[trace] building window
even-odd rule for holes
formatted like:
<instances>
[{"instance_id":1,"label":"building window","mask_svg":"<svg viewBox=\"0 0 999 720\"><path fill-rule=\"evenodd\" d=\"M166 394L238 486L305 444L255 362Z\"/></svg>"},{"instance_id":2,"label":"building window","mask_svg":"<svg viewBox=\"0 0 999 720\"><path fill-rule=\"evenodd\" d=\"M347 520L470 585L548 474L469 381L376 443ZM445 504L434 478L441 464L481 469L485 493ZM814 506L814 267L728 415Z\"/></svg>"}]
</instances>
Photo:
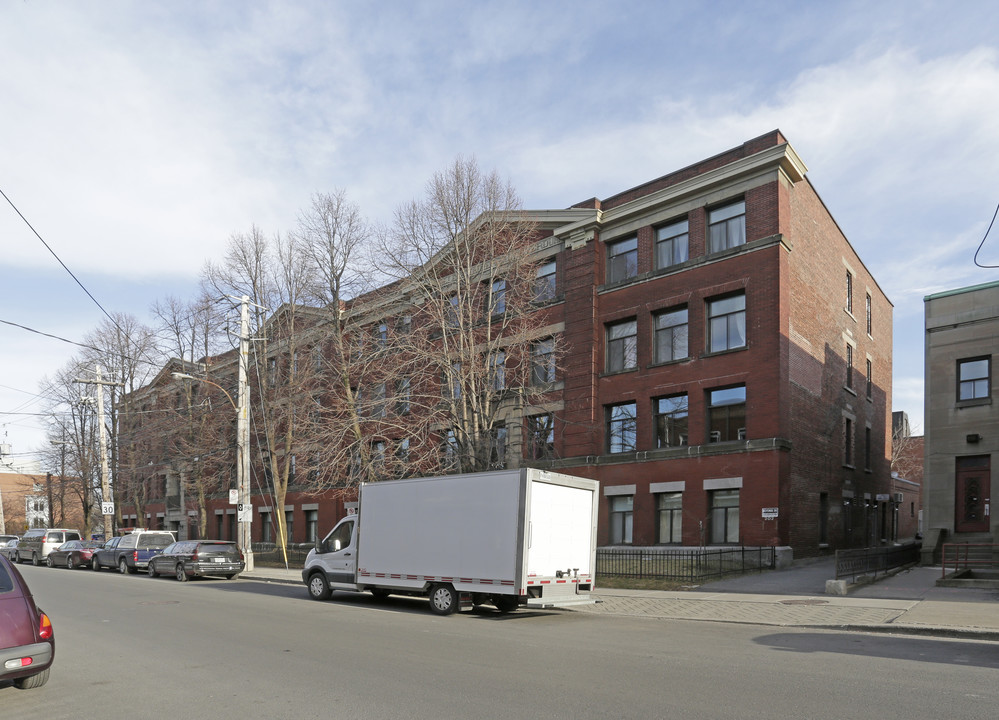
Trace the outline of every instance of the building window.
<instances>
[{"instance_id":1,"label":"building window","mask_svg":"<svg viewBox=\"0 0 999 720\"><path fill-rule=\"evenodd\" d=\"M489 360L489 384L493 391L502 391L505 387L505 352L500 350L491 354Z\"/></svg>"},{"instance_id":2,"label":"building window","mask_svg":"<svg viewBox=\"0 0 999 720\"><path fill-rule=\"evenodd\" d=\"M305 541L309 543L315 543L317 539L318 519L318 511L314 509L304 511L305 518L306 534Z\"/></svg>"},{"instance_id":3,"label":"building window","mask_svg":"<svg viewBox=\"0 0 999 720\"><path fill-rule=\"evenodd\" d=\"M708 346L709 352L719 352L746 346L746 302L744 292L735 295L708 301Z\"/></svg>"},{"instance_id":4,"label":"building window","mask_svg":"<svg viewBox=\"0 0 999 720\"><path fill-rule=\"evenodd\" d=\"M632 544L633 518L633 495L619 495L609 497L610 511L610 545Z\"/></svg>"},{"instance_id":5,"label":"building window","mask_svg":"<svg viewBox=\"0 0 999 720\"><path fill-rule=\"evenodd\" d=\"M853 347L847 343L846 350L846 372L845 387L852 390L853 388Z\"/></svg>"},{"instance_id":6,"label":"building window","mask_svg":"<svg viewBox=\"0 0 999 720\"><path fill-rule=\"evenodd\" d=\"M845 308L848 313L852 314L853 310L853 276L851 272L847 271L846 274L846 304Z\"/></svg>"},{"instance_id":7,"label":"building window","mask_svg":"<svg viewBox=\"0 0 999 720\"><path fill-rule=\"evenodd\" d=\"M397 465L397 474L403 475L407 472L410 456L410 438L403 438L395 443L394 452L394 459Z\"/></svg>"},{"instance_id":8,"label":"building window","mask_svg":"<svg viewBox=\"0 0 999 720\"><path fill-rule=\"evenodd\" d=\"M461 398L461 363L457 361L452 363L449 371L442 371L442 385L444 397L457 400Z\"/></svg>"},{"instance_id":9,"label":"building window","mask_svg":"<svg viewBox=\"0 0 999 720\"><path fill-rule=\"evenodd\" d=\"M404 415L410 413L411 386L411 382L409 378L402 378L396 381L395 396L395 412L400 415Z\"/></svg>"},{"instance_id":10,"label":"building window","mask_svg":"<svg viewBox=\"0 0 999 720\"><path fill-rule=\"evenodd\" d=\"M554 456L554 419L551 413L527 417L527 431L528 435L527 442L528 458L534 460L551 460Z\"/></svg>"},{"instance_id":11,"label":"building window","mask_svg":"<svg viewBox=\"0 0 999 720\"><path fill-rule=\"evenodd\" d=\"M456 470L459 466L459 448L457 436L453 429L449 429L446 434L443 450L443 455L444 465L447 470Z\"/></svg>"},{"instance_id":12,"label":"building window","mask_svg":"<svg viewBox=\"0 0 999 720\"><path fill-rule=\"evenodd\" d=\"M455 294L450 296L448 305L446 309L446 323L449 328L459 328L459 297Z\"/></svg>"},{"instance_id":13,"label":"building window","mask_svg":"<svg viewBox=\"0 0 999 720\"><path fill-rule=\"evenodd\" d=\"M551 337L532 343L531 349L531 385L543 385L555 382L556 368L555 364L554 341Z\"/></svg>"},{"instance_id":14,"label":"building window","mask_svg":"<svg viewBox=\"0 0 999 720\"><path fill-rule=\"evenodd\" d=\"M746 439L746 390L745 385L708 391L708 420L709 442L722 442Z\"/></svg>"},{"instance_id":15,"label":"building window","mask_svg":"<svg viewBox=\"0 0 999 720\"><path fill-rule=\"evenodd\" d=\"M657 497L657 542L661 544L682 544L682 492L676 492L672 493L659 493Z\"/></svg>"},{"instance_id":16,"label":"building window","mask_svg":"<svg viewBox=\"0 0 999 720\"><path fill-rule=\"evenodd\" d=\"M978 358L958 361L958 401L985 399L990 397L990 358Z\"/></svg>"},{"instance_id":17,"label":"building window","mask_svg":"<svg viewBox=\"0 0 999 720\"><path fill-rule=\"evenodd\" d=\"M607 282L612 283L638 276L638 263L637 236L627 239L612 243L607 245Z\"/></svg>"},{"instance_id":18,"label":"building window","mask_svg":"<svg viewBox=\"0 0 999 720\"><path fill-rule=\"evenodd\" d=\"M637 321L633 319L607 326L606 334L607 338L607 372L616 372L637 367Z\"/></svg>"},{"instance_id":19,"label":"building window","mask_svg":"<svg viewBox=\"0 0 999 720\"><path fill-rule=\"evenodd\" d=\"M866 329L868 336L872 336L872 299L869 293L866 296Z\"/></svg>"},{"instance_id":20,"label":"building window","mask_svg":"<svg viewBox=\"0 0 999 720\"><path fill-rule=\"evenodd\" d=\"M869 427L865 427L865 451L864 466L866 471L871 471L872 445L872 429Z\"/></svg>"},{"instance_id":21,"label":"building window","mask_svg":"<svg viewBox=\"0 0 999 720\"><path fill-rule=\"evenodd\" d=\"M739 501L740 491L736 489L711 491L710 496L711 509L710 514L710 544L727 544L738 543L740 538L739 527Z\"/></svg>"},{"instance_id":22,"label":"building window","mask_svg":"<svg viewBox=\"0 0 999 720\"><path fill-rule=\"evenodd\" d=\"M490 458L489 467L492 469L502 469L506 467L507 427L504 425L499 425L490 432Z\"/></svg>"},{"instance_id":23,"label":"building window","mask_svg":"<svg viewBox=\"0 0 999 720\"><path fill-rule=\"evenodd\" d=\"M278 362L276 358L268 358L268 364L267 381L269 387L274 387L277 385L278 371Z\"/></svg>"},{"instance_id":24,"label":"building window","mask_svg":"<svg viewBox=\"0 0 999 720\"><path fill-rule=\"evenodd\" d=\"M385 348L388 343L388 326L384 323L379 323L376 330L376 343L379 348Z\"/></svg>"},{"instance_id":25,"label":"building window","mask_svg":"<svg viewBox=\"0 0 999 720\"><path fill-rule=\"evenodd\" d=\"M607 436L608 453L618 453L634 451L636 447L637 427L636 402L608 406L606 410Z\"/></svg>"},{"instance_id":26,"label":"building window","mask_svg":"<svg viewBox=\"0 0 999 720\"><path fill-rule=\"evenodd\" d=\"M286 543L293 543L293 509L286 509L285 512L286 538Z\"/></svg>"},{"instance_id":27,"label":"building window","mask_svg":"<svg viewBox=\"0 0 999 720\"><path fill-rule=\"evenodd\" d=\"M535 302L546 302L552 300L556 297L556 273L557 267L555 259L542 263L537 269L534 287L534 298Z\"/></svg>"},{"instance_id":28,"label":"building window","mask_svg":"<svg viewBox=\"0 0 999 720\"><path fill-rule=\"evenodd\" d=\"M658 229L656 233L656 252L657 268L662 269L688 261L688 222L683 220Z\"/></svg>"},{"instance_id":29,"label":"building window","mask_svg":"<svg viewBox=\"0 0 999 720\"><path fill-rule=\"evenodd\" d=\"M273 542L273 527L271 519L271 513L268 511L260 511L261 525L261 542L265 543L269 543Z\"/></svg>"},{"instance_id":30,"label":"building window","mask_svg":"<svg viewBox=\"0 0 999 720\"><path fill-rule=\"evenodd\" d=\"M872 365L872 361L867 358L866 365L866 396L868 400L872 400L873 394Z\"/></svg>"},{"instance_id":31,"label":"building window","mask_svg":"<svg viewBox=\"0 0 999 720\"><path fill-rule=\"evenodd\" d=\"M709 211L709 252L714 253L742 245L746 243L745 224L745 201L740 201Z\"/></svg>"},{"instance_id":32,"label":"building window","mask_svg":"<svg viewBox=\"0 0 999 720\"><path fill-rule=\"evenodd\" d=\"M410 315L399 317L396 323L396 330L399 335L407 335L411 332L412 326L412 319Z\"/></svg>"},{"instance_id":33,"label":"building window","mask_svg":"<svg viewBox=\"0 0 999 720\"><path fill-rule=\"evenodd\" d=\"M671 396L654 399L654 424L656 436L656 448L684 446L688 444L688 398L686 394Z\"/></svg>"},{"instance_id":34,"label":"building window","mask_svg":"<svg viewBox=\"0 0 999 720\"><path fill-rule=\"evenodd\" d=\"M660 313L654 316L654 350L656 363L663 363L688 357L688 312L686 307Z\"/></svg>"},{"instance_id":35,"label":"building window","mask_svg":"<svg viewBox=\"0 0 999 720\"><path fill-rule=\"evenodd\" d=\"M504 314L506 309L505 305L506 283L505 279L496 279L491 284L491 288L486 297L486 314L490 316L498 316Z\"/></svg>"},{"instance_id":36,"label":"building window","mask_svg":"<svg viewBox=\"0 0 999 720\"><path fill-rule=\"evenodd\" d=\"M373 400L371 416L377 418L384 417L386 413L386 386L384 382L375 385L373 391Z\"/></svg>"},{"instance_id":37,"label":"building window","mask_svg":"<svg viewBox=\"0 0 999 720\"><path fill-rule=\"evenodd\" d=\"M853 467L853 420L850 418L845 418L844 429L844 464L849 467Z\"/></svg>"}]
</instances>

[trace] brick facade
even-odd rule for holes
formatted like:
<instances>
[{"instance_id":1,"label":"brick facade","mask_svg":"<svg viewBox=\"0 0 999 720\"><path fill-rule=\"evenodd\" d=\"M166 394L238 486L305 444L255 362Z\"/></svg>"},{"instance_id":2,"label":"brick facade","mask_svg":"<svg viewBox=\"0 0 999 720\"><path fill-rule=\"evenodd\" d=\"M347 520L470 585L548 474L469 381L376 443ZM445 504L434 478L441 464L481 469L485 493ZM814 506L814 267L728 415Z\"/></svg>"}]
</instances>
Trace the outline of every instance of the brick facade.
<instances>
[{"instance_id":1,"label":"brick facade","mask_svg":"<svg viewBox=\"0 0 999 720\"><path fill-rule=\"evenodd\" d=\"M563 210L533 212L539 227L538 259L557 262L557 298L542 309L568 348L546 406L522 408L522 415L555 412L554 460L528 461L524 438L511 439L508 467L530 463L600 480L603 495L599 523L599 544L730 544L791 546L798 557L883 541L893 509L889 494L892 307L804 175L805 167L778 130L730 150L604 200L592 199ZM686 309L686 353L663 360L654 353L658 313ZM687 254L681 261L660 268L657 259L657 229L686 220ZM328 529L342 508L342 499L293 493L287 501L295 514L318 502L320 533ZM660 397L676 402L686 396L686 414L659 420L676 423L670 446L658 447L654 412ZM634 256L614 258L616 277L609 283L609 246L634 239ZM634 329L634 335L609 348L611 327ZM230 512L225 503L213 498L208 515ZM629 366L613 368L609 356L621 351ZM711 248L712 220L724 245ZM509 427L524 426L524 417L511 417ZM266 497L256 497L254 507L267 506ZM852 312L848 309L847 284L852 288Z\"/></svg>"}]
</instances>

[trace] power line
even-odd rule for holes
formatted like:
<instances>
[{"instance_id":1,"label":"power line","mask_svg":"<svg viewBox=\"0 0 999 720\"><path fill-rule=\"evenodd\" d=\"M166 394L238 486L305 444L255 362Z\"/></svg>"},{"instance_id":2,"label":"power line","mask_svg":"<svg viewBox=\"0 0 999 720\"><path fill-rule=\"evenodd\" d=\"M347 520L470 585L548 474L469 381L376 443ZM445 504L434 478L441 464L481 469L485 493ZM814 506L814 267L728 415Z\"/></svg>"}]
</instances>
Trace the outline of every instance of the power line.
<instances>
[{"instance_id":1,"label":"power line","mask_svg":"<svg viewBox=\"0 0 999 720\"><path fill-rule=\"evenodd\" d=\"M974 261L977 266L986 269L994 269L999 268L997 265L984 265L978 262L978 256L981 251L988 236L999 213L999 203L997 207L989 226L974 256Z\"/></svg>"},{"instance_id":2,"label":"power line","mask_svg":"<svg viewBox=\"0 0 999 720\"><path fill-rule=\"evenodd\" d=\"M40 335L81 347L93 350L102 353L106 351L92 345L77 342L48 333L37 330L20 324L5 320L0 319L0 323L6 324L15 327Z\"/></svg>"},{"instance_id":3,"label":"power line","mask_svg":"<svg viewBox=\"0 0 999 720\"><path fill-rule=\"evenodd\" d=\"M122 334L127 335L117 322L66 265L35 229L4 192L0 187L0 193L7 202L32 232L86 294L97 306Z\"/></svg>"}]
</instances>

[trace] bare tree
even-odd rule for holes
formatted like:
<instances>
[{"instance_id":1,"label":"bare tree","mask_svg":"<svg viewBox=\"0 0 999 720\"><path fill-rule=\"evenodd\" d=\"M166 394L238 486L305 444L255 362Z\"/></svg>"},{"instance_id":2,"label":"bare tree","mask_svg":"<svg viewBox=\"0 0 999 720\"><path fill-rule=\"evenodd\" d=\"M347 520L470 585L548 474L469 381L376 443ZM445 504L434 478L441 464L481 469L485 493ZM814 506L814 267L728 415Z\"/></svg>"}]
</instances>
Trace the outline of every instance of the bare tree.
<instances>
[{"instance_id":1,"label":"bare tree","mask_svg":"<svg viewBox=\"0 0 999 720\"><path fill-rule=\"evenodd\" d=\"M406 291L412 306L412 330L407 349L420 374L414 381L421 435L439 440L443 452L437 456L437 469L464 471L484 470L504 463L509 430L519 430L527 407L542 404L555 378L555 370L562 348L560 328L552 323L536 301L537 227L523 211L515 189L495 173L483 173L474 159L459 158L429 181L423 198L398 209L393 229L385 236L381 255ZM423 453L421 462L433 468L433 453Z\"/></svg>"}]
</instances>

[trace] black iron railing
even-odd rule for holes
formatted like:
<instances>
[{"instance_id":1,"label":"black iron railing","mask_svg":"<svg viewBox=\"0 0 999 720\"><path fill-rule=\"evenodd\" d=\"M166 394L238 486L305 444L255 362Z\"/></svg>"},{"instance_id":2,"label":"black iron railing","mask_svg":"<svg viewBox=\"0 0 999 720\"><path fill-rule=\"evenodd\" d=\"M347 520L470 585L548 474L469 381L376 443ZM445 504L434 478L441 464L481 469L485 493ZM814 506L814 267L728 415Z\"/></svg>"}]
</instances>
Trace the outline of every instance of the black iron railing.
<instances>
[{"instance_id":1,"label":"black iron railing","mask_svg":"<svg viewBox=\"0 0 999 720\"><path fill-rule=\"evenodd\" d=\"M886 573L892 569L919 562L921 543L911 543L898 546L876 547L836 551L836 579L872 574L876 577L878 573Z\"/></svg>"},{"instance_id":2,"label":"black iron railing","mask_svg":"<svg viewBox=\"0 0 999 720\"><path fill-rule=\"evenodd\" d=\"M601 548L597 550L596 565L597 575L643 579L698 581L730 575L761 571L776 568L776 549L772 547L734 547L713 549L699 548L645 548L639 549Z\"/></svg>"}]
</instances>

